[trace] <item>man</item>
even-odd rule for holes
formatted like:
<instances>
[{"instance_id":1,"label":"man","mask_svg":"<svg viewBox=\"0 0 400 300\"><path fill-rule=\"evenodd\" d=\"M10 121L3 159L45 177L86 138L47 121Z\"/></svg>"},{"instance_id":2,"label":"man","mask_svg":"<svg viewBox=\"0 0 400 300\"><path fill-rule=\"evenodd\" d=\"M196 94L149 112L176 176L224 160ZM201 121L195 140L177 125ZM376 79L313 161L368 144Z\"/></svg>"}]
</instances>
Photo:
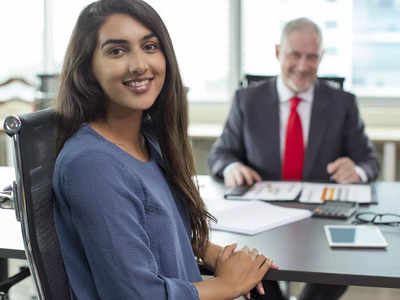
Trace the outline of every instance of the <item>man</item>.
<instances>
[{"instance_id":1,"label":"man","mask_svg":"<svg viewBox=\"0 0 400 300\"><path fill-rule=\"evenodd\" d=\"M356 183L373 181L378 176L379 168L375 151L364 131L364 125L360 117L354 95L329 86L325 83L317 80L317 72L323 53L321 32L317 25L307 18L300 18L287 23L282 32L280 44L276 46L276 56L280 64L280 74L277 78L237 91L222 135L213 146L210 153L209 163L212 174L223 179L228 186L247 184L252 185L255 181L272 180L333 181L339 183ZM307 285L302 294L301 299L338 299L344 292L346 287L313 284Z\"/></svg>"},{"instance_id":2,"label":"man","mask_svg":"<svg viewBox=\"0 0 400 300\"><path fill-rule=\"evenodd\" d=\"M319 28L310 20L302 18L289 22L283 30L280 45L276 45L276 56L280 63L282 73L277 78L236 92L234 101L222 135L213 146L209 158L209 163L212 174L224 179L227 186L250 184L261 179L270 180L292 179L325 181L330 180L340 183L355 183L373 181L378 175L379 169L375 151L364 131L364 125L360 117L354 95L331 87L315 78L322 56L322 38ZM291 165L301 162L296 171L290 170ZM291 104L298 107L291 114ZM293 98L298 98L299 103L295 104Z\"/></svg>"}]
</instances>

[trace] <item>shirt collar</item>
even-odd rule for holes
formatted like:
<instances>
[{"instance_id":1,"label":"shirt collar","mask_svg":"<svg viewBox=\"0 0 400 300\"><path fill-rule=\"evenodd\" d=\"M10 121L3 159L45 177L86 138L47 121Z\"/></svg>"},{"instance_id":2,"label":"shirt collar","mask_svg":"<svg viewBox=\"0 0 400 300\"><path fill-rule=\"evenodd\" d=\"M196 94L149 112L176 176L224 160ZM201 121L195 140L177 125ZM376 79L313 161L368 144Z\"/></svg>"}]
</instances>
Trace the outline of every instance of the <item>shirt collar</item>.
<instances>
[{"instance_id":1,"label":"shirt collar","mask_svg":"<svg viewBox=\"0 0 400 300\"><path fill-rule=\"evenodd\" d=\"M284 83L281 76L277 76L277 91L280 103L287 102L294 96L293 90L292 92ZM302 101L310 102L311 103L313 99L315 84L313 84L309 89L299 94L296 96L302 99Z\"/></svg>"}]
</instances>

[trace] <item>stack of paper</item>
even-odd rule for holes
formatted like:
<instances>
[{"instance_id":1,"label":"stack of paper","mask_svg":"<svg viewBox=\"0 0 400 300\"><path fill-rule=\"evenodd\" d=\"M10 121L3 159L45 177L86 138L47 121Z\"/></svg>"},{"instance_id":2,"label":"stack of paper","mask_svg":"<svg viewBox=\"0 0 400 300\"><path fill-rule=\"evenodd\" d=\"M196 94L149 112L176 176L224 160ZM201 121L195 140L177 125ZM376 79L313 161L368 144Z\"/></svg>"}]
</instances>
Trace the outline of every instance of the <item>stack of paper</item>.
<instances>
[{"instance_id":1,"label":"stack of paper","mask_svg":"<svg viewBox=\"0 0 400 300\"><path fill-rule=\"evenodd\" d=\"M228 190L225 194L225 199L236 200L253 200L276 201L291 201L298 200L299 202L310 203L320 203L331 200L338 201L342 201L362 203L372 203L372 193L370 185L362 184L345 184L323 183L295 182L271 181L263 181L255 184L239 193L235 190ZM301 193L300 197L297 196Z\"/></svg>"},{"instance_id":2,"label":"stack of paper","mask_svg":"<svg viewBox=\"0 0 400 300\"><path fill-rule=\"evenodd\" d=\"M302 182L293 182L271 181L263 181L255 184L251 187L242 195L233 195L225 194L225 198L233 200L254 200L277 201L294 201L301 191L302 187Z\"/></svg>"},{"instance_id":3,"label":"stack of paper","mask_svg":"<svg viewBox=\"0 0 400 300\"><path fill-rule=\"evenodd\" d=\"M224 200L224 208L221 208L215 211L211 210L210 212L217 218L218 222L210 224L213 229L253 235L276 227L294 222L307 218L311 216L311 212L303 209L287 208L274 205L259 201L237 202L233 202L228 200Z\"/></svg>"}]
</instances>

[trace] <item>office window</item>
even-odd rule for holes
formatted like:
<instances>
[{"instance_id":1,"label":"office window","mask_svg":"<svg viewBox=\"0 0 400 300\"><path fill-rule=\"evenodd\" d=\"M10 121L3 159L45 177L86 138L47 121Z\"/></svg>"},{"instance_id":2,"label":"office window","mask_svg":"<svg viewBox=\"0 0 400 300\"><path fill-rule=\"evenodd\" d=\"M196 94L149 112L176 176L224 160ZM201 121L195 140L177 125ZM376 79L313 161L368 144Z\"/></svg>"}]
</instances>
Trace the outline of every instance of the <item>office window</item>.
<instances>
[{"instance_id":1,"label":"office window","mask_svg":"<svg viewBox=\"0 0 400 300\"><path fill-rule=\"evenodd\" d=\"M147 2L155 8L162 18L167 27L172 39L185 85L189 88L189 92L188 96L190 101L226 101L231 95L236 86L232 86L231 73L231 59L232 51L238 51L231 47L229 20L231 9L231 0L214 0L192 1L170 0L166 1L154 0L147 0Z\"/></svg>"},{"instance_id":2,"label":"office window","mask_svg":"<svg viewBox=\"0 0 400 300\"><path fill-rule=\"evenodd\" d=\"M43 31L43 5L42 1L12 0L14 1L0 1L0 16L1 38L2 44L0 48L0 82L10 77L24 77L31 81L36 80L36 74L41 71L42 59L43 41L42 37Z\"/></svg>"},{"instance_id":3,"label":"office window","mask_svg":"<svg viewBox=\"0 0 400 300\"><path fill-rule=\"evenodd\" d=\"M313 20L320 26L323 36L324 48L327 50L319 68L319 75L333 75L349 77L351 70L351 58L348 54L351 48L351 44L349 39L345 38L351 18L351 1L345 0L330 1L318 0L301 1L291 0L274 0L268 1L257 0L253 1L244 1L243 6L243 21L244 41L243 50L244 54L243 73L275 75L279 73L279 65L275 55L275 45L279 43L280 35L282 29L286 22L292 19L300 17L307 17Z\"/></svg>"},{"instance_id":4,"label":"office window","mask_svg":"<svg viewBox=\"0 0 400 300\"><path fill-rule=\"evenodd\" d=\"M322 0L299 1L293 0L273 0L267 1L256 0L243 2L243 23L244 41L243 50L244 54L243 73L268 74L277 74L280 70L274 54L274 45L279 42L280 32L285 22L298 17L307 17L315 21L321 28L323 34L325 53L319 71L319 75L333 75L346 77L345 88L352 90L359 95L370 96L392 96L398 94L400 90L400 60L398 59L400 51L400 0L371 0L367 1L357 0L338 0L334 1Z\"/></svg>"},{"instance_id":5,"label":"office window","mask_svg":"<svg viewBox=\"0 0 400 300\"><path fill-rule=\"evenodd\" d=\"M51 31L52 37L52 41L50 42L51 48L49 51L53 58L52 72L57 73L61 72L62 65L66 50L73 28L82 9L94 1L92 0L75 0L71 1L55 0L45 0L48 4L50 22L49 26L53 26Z\"/></svg>"},{"instance_id":6,"label":"office window","mask_svg":"<svg viewBox=\"0 0 400 300\"><path fill-rule=\"evenodd\" d=\"M353 47L352 58L353 62L352 71L352 83L354 87L359 89L366 94L372 93L376 90L380 90L389 95L400 89L400 0L379 0L361 1L353 0Z\"/></svg>"}]
</instances>

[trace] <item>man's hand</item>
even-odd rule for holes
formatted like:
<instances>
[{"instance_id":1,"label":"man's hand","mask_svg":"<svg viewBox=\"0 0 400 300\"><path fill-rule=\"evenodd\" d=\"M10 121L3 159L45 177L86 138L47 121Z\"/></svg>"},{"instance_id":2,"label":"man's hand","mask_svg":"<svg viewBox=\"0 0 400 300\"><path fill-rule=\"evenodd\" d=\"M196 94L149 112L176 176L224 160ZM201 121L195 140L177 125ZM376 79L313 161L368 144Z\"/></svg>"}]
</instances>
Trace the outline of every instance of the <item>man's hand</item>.
<instances>
[{"instance_id":1,"label":"man's hand","mask_svg":"<svg viewBox=\"0 0 400 300\"><path fill-rule=\"evenodd\" d=\"M239 163L232 166L228 166L228 171L224 173L224 177L225 185L229 187L238 186L244 184L251 185L255 182L258 182L262 180L260 175L254 170L251 168L240 163Z\"/></svg>"},{"instance_id":2,"label":"man's hand","mask_svg":"<svg viewBox=\"0 0 400 300\"><path fill-rule=\"evenodd\" d=\"M355 170L356 165L350 158L346 157L341 157L332 162L327 165L327 172L331 175L330 179L336 181L337 183L344 184L360 183L361 179Z\"/></svg>"}]
</instances>

